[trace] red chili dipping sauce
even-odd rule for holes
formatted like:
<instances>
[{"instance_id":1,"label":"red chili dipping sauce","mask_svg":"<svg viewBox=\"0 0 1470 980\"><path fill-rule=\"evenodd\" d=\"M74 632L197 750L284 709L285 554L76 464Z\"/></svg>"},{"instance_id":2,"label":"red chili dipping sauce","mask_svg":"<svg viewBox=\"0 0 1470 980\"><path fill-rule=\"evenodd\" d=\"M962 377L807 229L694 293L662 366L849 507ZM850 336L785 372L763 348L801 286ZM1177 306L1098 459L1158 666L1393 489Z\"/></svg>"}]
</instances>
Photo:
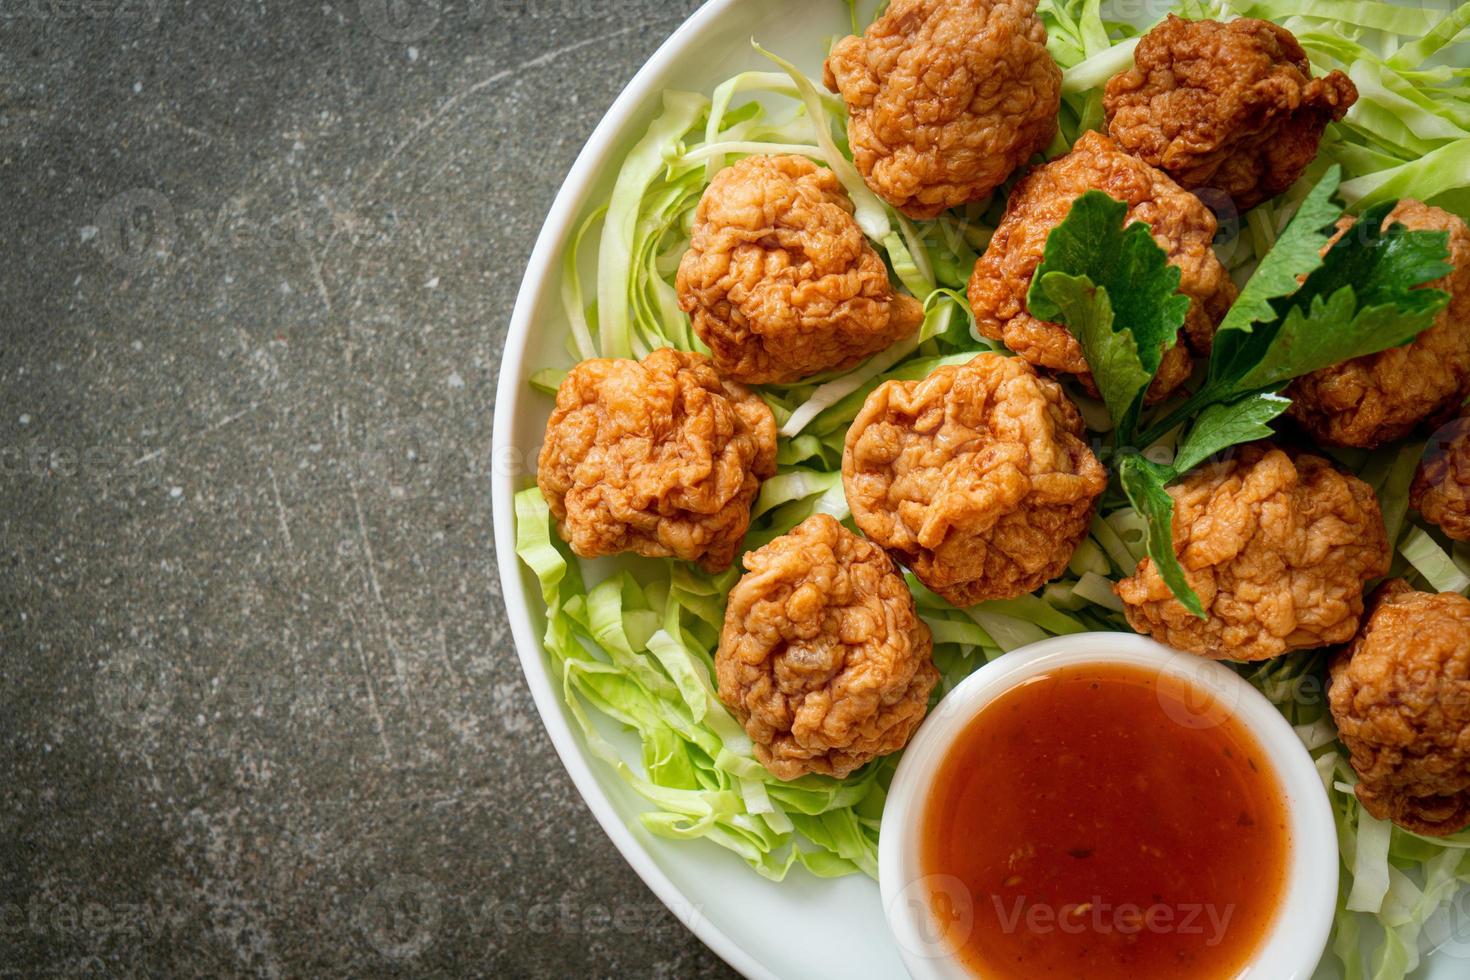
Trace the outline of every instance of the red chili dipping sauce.
<instances>
[{"instance_id":1,"label":"red chili dipping sauce","mask_svg":"<svg viewBox=\"0 0 1470 980\"><path fill-rule=\"evenodd\" d=\"M927 900L956 956L977 976L988 978L1086 978L1090 980L1220 980L1234 976L1262 945L1284 895L1290 842L1282 788L1253 736L1222 705L1188 682L1135 667L1099 665L1062 669L1031 680L990 703L963 731L941 766L924 810L921 852Z\"/></svg>"}]
</instances>

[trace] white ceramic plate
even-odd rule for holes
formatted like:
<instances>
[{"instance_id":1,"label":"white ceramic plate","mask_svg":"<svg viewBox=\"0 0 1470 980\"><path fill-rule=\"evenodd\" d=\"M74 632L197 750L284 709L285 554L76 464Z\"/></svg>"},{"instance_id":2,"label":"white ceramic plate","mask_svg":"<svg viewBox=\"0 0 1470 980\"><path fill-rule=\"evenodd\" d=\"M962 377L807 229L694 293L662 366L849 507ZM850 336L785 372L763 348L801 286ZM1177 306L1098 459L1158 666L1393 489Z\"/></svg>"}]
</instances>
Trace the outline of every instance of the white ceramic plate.
<instances>
[{"instance_id":1,"label":"white ceramic plate","mask_svg":"<svg viewBox=\"0 0 1470 980\"><path fill-rule=\"evenodd\" d=\"M552 403L529 388L529 376L540 367L570 364L563 345L567 327L558 296L562 255L580 216L608 196L621 159L657 112L663 89L709 92L718 82L744 69L771 69L750 47L752 36L817 78L829 37L849 33L847 5L839 0L711 0L677 31L634 77L589 139L563 185L534 248L509 329L497 392L492 476L496 543L505 604L524 672L542 718L561 759L592 812L627 861L655 893L707 946L749 978L894 978L906 975L883 915L877 884L863 876L821 881L797 869L779 886L759 877L734 855L707 841L677 842L653 837L636 824L636 815L648 807L605 766L590 756L573 726L538 640L545 625L537 583L516 557L512 495L528 484ZM1466 975L1468 960L1440 955L1425 977L1442 980Z\"/></svg>"}]
</instances>

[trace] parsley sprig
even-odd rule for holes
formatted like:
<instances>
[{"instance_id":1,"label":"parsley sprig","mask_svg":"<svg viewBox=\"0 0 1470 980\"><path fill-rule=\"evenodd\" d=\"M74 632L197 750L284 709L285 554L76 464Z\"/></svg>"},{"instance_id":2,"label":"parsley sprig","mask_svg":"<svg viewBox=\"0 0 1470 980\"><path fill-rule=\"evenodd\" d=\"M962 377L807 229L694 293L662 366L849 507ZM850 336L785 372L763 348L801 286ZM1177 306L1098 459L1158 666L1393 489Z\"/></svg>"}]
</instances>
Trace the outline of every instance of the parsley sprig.
<instances>
[{"instance_id":1,"label":"parsley sprig","mask_svg":"<svg viewBox=\"0 0 1470 980\"><path fill-rule=\"evenodd\" d=\"M1332 365L1407 343L1431 325L1450 297L1441 290L1418 288L1449 273L1447 234L1410 230L1399 224L1381 227L1395 201L1366 210L1350 232L1322 256L1344 209L1335 196L1342 174L1334 165L1304 200L1273 248L1266 254L1216 332L1204 382L1181 406L1145 423L1144 397L1165 353L1175 342L1190 301L1178 292L1179 275L1142 221L1125 226L1127 206L1094 189L1076 199L1067 217L1049 235L1028 294L1028 310L1039 318L1061 323L1077 338L1114 425L1112 448L1121 488L1148 525L1147 551L1177 599L1197 617L1206 615L1175 556L1172 532L1173 502L1165 487L1199 464L1234 445L1272 436L1271 423L1291 405L1281 392L1292 379ZM1172 466L1150 461L1140 450L1185 425Z\"/></svg>"}]
</instances>

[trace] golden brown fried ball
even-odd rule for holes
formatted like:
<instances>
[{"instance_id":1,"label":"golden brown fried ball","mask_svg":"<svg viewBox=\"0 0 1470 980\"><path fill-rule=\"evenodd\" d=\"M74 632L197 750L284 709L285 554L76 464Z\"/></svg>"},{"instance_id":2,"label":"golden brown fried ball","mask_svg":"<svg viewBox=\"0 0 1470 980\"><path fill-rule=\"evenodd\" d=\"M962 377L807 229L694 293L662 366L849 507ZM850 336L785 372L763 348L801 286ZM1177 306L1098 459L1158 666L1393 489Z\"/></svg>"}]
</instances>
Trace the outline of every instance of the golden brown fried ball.
<instances>
[{"instance_id":1,"label":"golden brown fried ball","mask_svg":"<svg viewBox=\"0 0 1470 980\"><path fill-rule=\"evenodd\" d=\"M848 368L917 330L924 317L920 301L892 291L885 266L854 220L852 205L834 174L801 156L748 157L717 173L697 207L690 246L676 274L679 300L723 376L748 383L790 382L829 370Z\"/></svg>"},{"instance_id":2,"label":"golden brown fried ball","mask_svg":"<svg viewBox=\"0 0 1470 980\"><path fill-rule=\"evenodd\" d=\"M875 545L857 536L829 515L818 514L743 559L748 570L730 594L716 661L719 693L752 738L756 757L776 776L787 781L812 771L841 778L875 758L902 749L923 719L938 673L931 660L932 644L929 627L918 617L907 585L889 558Z\"/></svg>"},{"instance_id":3,"label":"golden brown fried ball","mask_svg":"<svg viewBox=\"0 0 1470 980\"><path fill-rule=\"evenodd\" d=\"M1369 813L1422 835L1449 836L1470 824L1470 600L1454 593L1433 594L1415 591L1399 580L1381 588L1365 626L1349 648L1341 652L1331 664L1330 708L1342 741L1351 753L1351 763L1359 777L1355 795Z\"/></svg>"},{"instance_id":4,"label":"golden brown fried ball","mask_svg":"<svg viewBox=\"0 0 1470 980\"><path fill-rule=\"evenodd\" d=\"M1151 559L1143 559L1133 576L1116 584L1131 627L1173 647L1214 659L1257 661L1297 650L1346 642L1356 633L1362 612L1364 584L1388 571L1390 550L1377 500L1368 484L1334 469L1327 460L1309 455L1292 456L1265 443L1242 447L1234 458L1195 470L1168 490L1175 503L1173 534L1175 552L1208 617L1198 620L1174 597Z\"/></svg>"},{"instance_id":5,"label":"golden brown fried ball","mask_svg":"<svg viewBox=\"0 0 1470 980\"><path fill-rule=\"evenodd\" d=\"M1425 520L1438 526L1453 540L1470 542L1470 418L1460 417L1440 430L1431 438L1410 488L1410 502Z\"/></svg>"},{"instance_id":6,"label":"golden brown fried ball","mask_svg":"<svg viewBox=\"0 0 1470 980\"><path fill-rule=\"evenodd\" d=\"M861 37L849 36L834 46L825 66L825 85L843 96L849 111L848 136L856 164L870 188L910 217L928 220L950 207L985 198L1033 154L1044 151L1056 132L1062 74L1046 49L1046 30L1035 15L1036 0L895 0Z\"/></svg>"},{"instance_id":7,"label":"golden brown fried ball","mask_svg":"<svg viewBox=\"0 0 1470 980\"><path fill-rule=\"evenodd\" d=\"M564 539L579 556L594 557L628 551L651 557L674 556L716 571L729 567L750 520L750 507L762 479L775 473L776 429L772 411L753 393L735 382L722 382L706 356L663 348L641 361L596 358L578 364L560 385L538 462L537 482Z\"/></svg>"},{"instance_id":8,"label":"golden brown fried ball","mask_svg":"<svg viewBox=\"0 0 1470 980\"><path fill-rule=\"evenodd\" d=\"M1450 292L1450 304L1440 312L1433 325L1407 344L1320 370L1295 381L1286 392L1292 400L1291 415L1320 443L1371 448L1406 437L1423 422L1435 422L1453 415L1470 394L1470 228L1454 214L1405 198L1386 216L1384 227L1397 222L1415 231L1448 231L1451 263L1455 271L1424 286ZM1344 219L1328 248L1352 226L1352 219Z\"/></svg>"},{"instance_id":9,"label":"golden brown fried ball","mask_svg":"<svg viewBox=\"0 0 1470 980\"><path fill-rule=\"evenodd\" d=\"M1064 326L1030 316L1025 301L1048 234L1065 219L1077 197L1093 188L1127 204L1126 222L1148 222L1154 239L1181 272L1180 291L1192 299L1182 332L1195 352L1207 353L1216 327L1238 294L1236 288L1211 247L1217 228L1215 217L1196 197L1178 187L1167 175L1121 151L1103 133L1084 133L1070 153L1034 169L1013 188L1002 220L969 281L968 291L979 334L997 340L1032 363L1052 371L1078 375L1090 389L1093 383L1080 344ZM1187 380L1192 370L1188 350L1178 344L1166 354L1148 394L1158 400Z\"/></svg>"},{"instance_id":10,"label":"golden brown fried ball","mask_svg":"<svg viewBox=\"0 0 1470 980\"><path fill-rule=\"evenodd\" d=\"M1107 473L1083 441L1084 427L1078 411L1057 383L1041 376L1023 359L986 353L965 364L938 368L921 381L887 381L870 394L847 434L842 470L846 497L859 529L915 573L926 586L957 606L1024 595L1059 575L1088 529L1096 500L1107 485Z\"/></svg>"},{"instance_id":11,"label":"golden brown fried ball","mask_svg":"<svg viewBox=\"0 0 1470 980\"><path fill-rule=\"evenodd\" d=\"M1190 21L1171 15L1142 38L1135 51L1135 67L1113 77L1106 85L1104 103L1109 132L1122 148L1170 174L1183 188L1222 190L1243 211L1291 187L1313 160L1327 122L1341 119L1358 97L1353 82L1339 70L1315 80L1303 49L1289 31L1266 20L1239 19L1225 23L1209 20Z\"/></svg>"}]
</instances>

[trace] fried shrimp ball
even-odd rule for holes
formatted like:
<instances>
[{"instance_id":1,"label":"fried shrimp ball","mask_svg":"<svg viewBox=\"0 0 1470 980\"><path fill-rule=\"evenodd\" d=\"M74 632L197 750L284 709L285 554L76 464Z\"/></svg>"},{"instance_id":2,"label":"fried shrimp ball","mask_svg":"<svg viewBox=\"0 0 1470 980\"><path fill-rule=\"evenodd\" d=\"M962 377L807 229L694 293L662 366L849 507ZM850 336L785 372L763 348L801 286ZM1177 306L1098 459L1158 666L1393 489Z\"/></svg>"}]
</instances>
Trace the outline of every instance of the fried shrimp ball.
<instances>
[{"instance_id":1,"label":"fried shrimp ball","mask_svg":"<svg viewBox=\"0 0 1470 980\"><path fill-rule=\"evenodd\" d=\"M679 266L676 283L680 303L724 376L752 384L793 381L829 370L848 368L916 331L924 317L921 302L892 290L885 266L853 218L853 207L833 172L800 156L774 156L745 158L717 174L696 208L691 244Z\"/></svg>"},{"instance_id":2,"label":"fried shrimp ball","mask_svg":"<svg viewBox=\"0 0 1470 980\"><path fill-rule=\"evenodd\" d=\"M983 353L964 365L940 367L920 381L887 381L870 394L847 434L842 469L846 497L859 529L915 573L926 586L957 606L1027 594L1060 574L1087 531L1096 499L1107 486L1107 474L1083 440L1084 426L1078 411L1057 383L1041 376L1023 359Z\"/></svg>"},{"instance_id":3,"label":"fried shrimp ball","mask_svg":"<svg viewBox=\"0 0 1470 980\"><path fill-rule=\"evenodd\" d=\"M910 217L927 220L952 207L986 197L1033 154L1044 151L1056 132L1062 74L1046 49L1046 30L1035 14L1036 0L895 0L861 37L849 36L834 46L824 68L825 85L843 96L849 111L848 136L856 164L870 188Z\"/></svg>"},{"instance_id":4,"label":"fried shrimp ball","mask_svg":"<svg viewBox=\"0 0 1470 980\"><path fill-rule=\"evenodd\" d=\"M560 384L538 463L537 482L564 539L579 556L594 557L628 551L651 557L671 556L699 563L710 572L728 568L749 523L751 505L762 479L775 474L776 426L770 408L742 385L722 381L704 355L661 348L643 360L595 359L579 363Z\"/></svg>"},{"instance_id":5,"label":"fried shrimp ball","mask_svg":"<svg viewBox=\"0 0 1470 980\"><path fill-rule=\"evenodd\" d=\"M1141 39L1134 53L1135 66L1113 77L1105 87L1104 106L1109 132L1124 150L1165 171L1186 189L1210 188L1225 192L1242 211L1278 194L1294 184L1314 158L1326 123L1341 119L1357 99L1357 89L1341 70L1313 79L1305 51L1289 31L1266 20L1239 19L1226 23L1210 20L1185 20L1171 14Z\"/></svg>"},{"instance_id":6,"label":"fried shrimp ball","mask_svg":"<svg viewBox=\"0 0 1470 980\"><path fill-rule=\"evenodd\" d=\"M875 758L902 749L922 721L939 674L932 662L931 631L918 616L908 586L887 555L827 514L816 514L785 535L744 557L747 571L730 594L716 659L719 696L733 711L753 741L755 756L776 776L786 781L813 772L841 778Z\"/></svg>"},{"instance_id":7,"label":"fried shrimp ball","mask_svg":"<svg viewBox=\"0 0 1470 980\"><path fill-rule=\"evenodd\" d=\"M1100 190L1128 205L1126 222L1147 221L1154 239L1181 273L1180 289L1191 301L1182 333L1197 353L1208 352L1214 331L1235 298L1237 289L1211 247L1217 228L1215 217L1196 197L1178 187L1166 174L1123 152L1102 133L1084 133L1070 153L1034 169L1013 188L1001 222L969 280L968 292L980 334L1001 342L1033 364L1057 372L1077 375L1090 389L1093 382L1079 342L1063 325L1033 318L1026 309L1026 296L1049 233L1066 218L1075 199L1090 189ZM1178 344L1167 352L1148 394L1156 401L1183 383L1191 373L1190 353Z\"/></svg>"},{"instance_id":8,"label":"fried shrimp ball","mask_svg":"<svg viewBox=\"0 0 1470 980\"><path fill-rule=\"evenodd\" d=\"M1207 619L1196 618L1174 597L1151 559L1143 559L1133 576L1116 584L1130 626L1168 645L1214 659L1256 662L1295 650L1346 642L1356 633L1362 612L1364 584L1388 571L1390 551L1375 494L1365 482L1335 470L1327 460L1309 455L1292 456L1265 443L1244 446L1234 458L1198 469L1168 490L1176 506L1172 525L1175 551L1187 580L1201 600Z\"/></svg>"},{"instance_id":9,"label":"fried shrimp ball","mask_svg":"<svg viewBox=\"0 0 1470 980\"><path fill-rule=\"evenodd\" d=\"M1355 793L1367 812L1423 835L1447 836L1470 824L1470 600L1454 593L1434 594L1416 591L1400 580L1380 588L1367 623L1350 647L1338 654L1331 666L1330 709L1359 780Z\"/></svg>"},{"instance_id":10,"label":"fried shrimp ball","mask_svg":"<svg viewBox=\"0 0 1470 980\"><path fill-rule=\"evenodd\" d=\"M1410 502L1425 520L1440 527L1449 538L1459 541L1470 541L1470 417L1460 417L1439 431L1430 441L1410 488Z\"/></svg>"},{"instance_id":11,"label":"fried shrimp ball","mask_svg":"<svg viewBox=\"0 0 1470 980\"><path fill-rule=\"evenodd\" d=\"M1405 198L1387 215L1383 226L1399 223L1411 230L1449 232L1451 274L1423 286L1450 292L1451 301L1430 327L1407 344L1322 369L1294 382L1286 393L1292 400L1291 415L1321 443L1370 448L1407 437L1421 422L1434 422L1454 414L1470 393L1470 228L1454 214ZM1353 223L1345 218L1330 246L1343 236Z\"/></svg>"}]
</instances>

